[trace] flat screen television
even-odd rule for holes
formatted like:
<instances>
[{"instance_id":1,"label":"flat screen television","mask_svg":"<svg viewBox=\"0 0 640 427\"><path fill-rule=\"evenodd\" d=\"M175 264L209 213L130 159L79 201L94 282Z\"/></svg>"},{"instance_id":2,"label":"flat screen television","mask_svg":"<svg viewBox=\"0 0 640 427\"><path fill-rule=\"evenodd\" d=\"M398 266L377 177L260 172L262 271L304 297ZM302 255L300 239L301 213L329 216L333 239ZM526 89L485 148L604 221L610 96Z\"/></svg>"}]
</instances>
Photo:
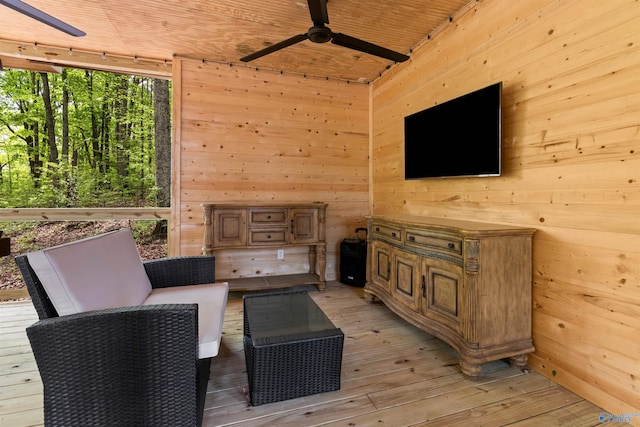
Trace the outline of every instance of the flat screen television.
<instances>
[{"instance_id":1,"label":"flat screen television","mask_svg":"<svg viewBox=\"0 0 640 427\"><path fill-rule=\"evenodd\" d=\"M502 81L404 117L405 179L498 176L502 174L502 118L501 105Z\"/></svg>"}]
</instances>

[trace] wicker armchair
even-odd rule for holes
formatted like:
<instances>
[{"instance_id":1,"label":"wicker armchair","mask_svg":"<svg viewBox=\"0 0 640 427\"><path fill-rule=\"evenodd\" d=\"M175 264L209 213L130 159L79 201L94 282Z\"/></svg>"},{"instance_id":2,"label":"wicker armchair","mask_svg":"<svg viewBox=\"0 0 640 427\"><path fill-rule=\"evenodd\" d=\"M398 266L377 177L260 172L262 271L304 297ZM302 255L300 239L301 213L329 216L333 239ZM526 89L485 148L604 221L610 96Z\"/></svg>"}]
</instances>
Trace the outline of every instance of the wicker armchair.
<instances>
[{"instance_id":1,"label":"wicker armchair","mask_svg":"<svg viewBox=\"0 0 640 427\"><path fill-rule=\"evenodd\" d=\"M59 316L25 255L19 255L16 260L40 320L28 328L27 332L44 385L44 417L46 426L201 426L211 358L198 359L198 304L171 304L113 308ZM215 281L214 264L212 256L170 258L144 262L144 266L153 288L211 283Z\"/></svg>"}]
</instances>

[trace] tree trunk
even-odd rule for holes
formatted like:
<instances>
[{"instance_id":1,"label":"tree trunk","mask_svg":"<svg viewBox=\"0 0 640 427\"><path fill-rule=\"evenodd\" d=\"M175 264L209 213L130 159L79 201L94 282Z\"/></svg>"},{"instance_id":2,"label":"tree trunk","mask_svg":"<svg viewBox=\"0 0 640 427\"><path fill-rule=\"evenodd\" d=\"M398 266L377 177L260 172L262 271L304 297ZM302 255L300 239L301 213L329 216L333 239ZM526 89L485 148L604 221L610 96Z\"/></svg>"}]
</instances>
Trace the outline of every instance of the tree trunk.
<instances>
[{"instance_id":1,"label":"tree trunk","mask_svg":"<svg viewBox=\"0 0 640 427\"><path fill-rule=\"evenodd\" d=\"M40 72L42 83L42 90L41 94L45 109L45 125L49 152L47 168L50 173L51 182L54 189L58 191L60 190L60 186L59 168L55 167L59 164L59 154L56 141L56 136L55 123L51 98L48 74L44 72Z\"/></svg>"},{"instance_id":2,"label":"tree trunk","mask_svg":"<svg viewBox=\"0 0 640 427\"><path fill-rule=\"evenodd\" d=\"M38 188L42 170L42 163L39 152L38 125L37 123L25 123L23 125L24 129L27 130L27 135L22 138L25 142L27 146L27 151L29 162L30 173L36 188Z\"/></svg>"},{"instance_id":3,"label":"tree trunk","mask_svg":"<svg viewBox=\"0 0 640 427\"><path fill-rule=\"evenodd\" d=\"M103 100L101 104L100 123L100 128L96 127L98 133L96 137L99 145L99 149L101 157L100 167L99 171L105 175L107 174L110 152L110 147L111 129L110 131L112 112L112 104L109 96L107 96L110 90L110 80L107 80L103 89Z\"/></svg>"},{"instance_id":4,"label":"tree trunk","mask_svg":"<svg viewBox=\"0 0 640 427\"><path fill-rule=\"evenodd\" d=\"M123 188L128 188L126 177L128 177L129 155L128 151L129 147L128 128L128 80L127 76L120 76L116 97L114 105L115 130L117 169Z\"/></svg>"},{"instance_id":5,"label":"tree trunk","mask_svg":"<svg viewBox=\"0 0 640 427\"><path fill-rule=\"evenodd\" d=\"M56 164L59 162L59 153L57 148L55 130L55 125L52 105L51 101L50 88L47 73L41 71L40 75L42 80L42 92L41 94L45 109L45 120L49 151L49 162Z\"/></svg>"},{"instance_id":6,"label":"tree trunk","mask_svg":"<svg viewBox=\"0 0 640 427\"><path fill-rule=\"evenodd\" d=\"M42 175L42 169L43 163L40 156L40 139L39 124L37 119L32 122L25 122L24 125L25 130L30 130L24 139L27 144L27 148L31 174L35 188L39 188L41 184L40 179ZM20 103L22 113L30 112L33 101L39 92L39 82L37 78L37 73L33 72L29 72L29 75L31 83L31 92L32 98L31 102L26 101Z\"/></svg>"},{"instance_id":7,"label":"tree trunk","mask_svg":"<svg viewBox=\"0 0 640 427\"><path fill-rule=\"evenodd\" d=\"M63 163L68 164L69 160L69 94L67 78L67 72L66 68L63 68L62 73L62 143L62 159Z\"/></svg>"},{"instance_id":8,"label":"tree trunk","mask_svg":"<svg viewBox=\"0 0 640 427\"><path fill-rule=\"evenodd\" d=\"M87 150L90 165L98 171L101 171L102 159L102 153L99 144L99 131L95 105L93 85L93 73L90 71L85 71L85 79L87 86L88 95L90 104L91 119L91 156Z\"/></svg>"},{"instance_id":9,"label":"tree trunk","mask_svg":"<svg viewBox=\"0 0 640 427\"><path fill-rule=\"evenodd\" d=\"M157 186L157 206L162 207L169 207L171 200L171 115L169 97L169 84L168 80L154 79L154 111L155 133L156 186Z\"/></svg>"},{"instance_id":10,"label":"tree trunk","mask_svg":"<svg viewBox=\"0 0 640 427\"><path fill-rule=\"evenodd\" d=\"M62 170L66 192L66 206L71 207L75 206L75 162L70 162L70 149L69 126L69 82L67 78L68 73L66 68L62 68L62 158L63 168Z\"/></svg>"}]
</instances>

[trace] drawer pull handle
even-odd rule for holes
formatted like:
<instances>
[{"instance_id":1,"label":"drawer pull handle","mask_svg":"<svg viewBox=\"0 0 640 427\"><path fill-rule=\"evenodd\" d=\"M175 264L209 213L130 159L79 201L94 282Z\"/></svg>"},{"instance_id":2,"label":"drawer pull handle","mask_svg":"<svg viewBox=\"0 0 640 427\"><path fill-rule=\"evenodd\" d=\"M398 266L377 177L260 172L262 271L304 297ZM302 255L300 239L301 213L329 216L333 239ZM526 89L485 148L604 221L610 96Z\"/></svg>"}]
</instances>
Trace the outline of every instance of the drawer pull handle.
<instances>
[{"instance_id":1,"label":"drawer pull handle","mask_svg":"<svg viewBox=\"0 0 640 427\"><path fill-rule=\"evenodd\" d=\"M448 243L448 248L453 250L455 248L455 244L453 243Z\"/></svg>"},{"instance_id":2,"label":"drawer pull handle","mask_svg":"<svg viewBox=\"0 0 640 427\"><path fill-rule=\"evenodd\" d=\"M380 228L378 227L377 226L375 230L377 231L375 232L380 232Z\"/></svg>"},{"instance_id":3,"label":"drawer pull handle","mask_svg":"<svg viewBox=\"0 0 640 427\"><path fill-rule=\"evenodd\" d=\"M416 241L415 240L415 236L411 235L409 237L408 235L408 240L412 242Z\"/></svg>"},{"instance_id":4,"label":"drawer pull handle","mask_svg":"<svg viewBox=\"0 0 640 427\"><path fill-rule=\"evenodd\" d=\"M396 233L394 232L392 232L391 235L392 237L396 237Z\"/></svg>"}]
</instances>

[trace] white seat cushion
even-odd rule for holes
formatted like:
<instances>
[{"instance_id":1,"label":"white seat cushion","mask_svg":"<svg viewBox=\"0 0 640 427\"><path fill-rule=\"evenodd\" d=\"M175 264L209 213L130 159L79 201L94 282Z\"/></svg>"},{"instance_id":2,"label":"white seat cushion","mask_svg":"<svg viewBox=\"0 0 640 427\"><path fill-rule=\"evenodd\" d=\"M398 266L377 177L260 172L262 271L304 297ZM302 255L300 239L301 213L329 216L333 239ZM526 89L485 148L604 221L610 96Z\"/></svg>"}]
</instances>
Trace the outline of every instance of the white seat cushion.
<instances>
[{"instance_id":1,"label":"white seat cushion","mask_svg":"<svg viewBox=\"0 0 640 427\"><path fill-rule=\"evenodd\" d=\"M221 338L224 315L228 294L228 282L182 286L154 289L148 296L142 305L167 304L198 303L198 319L199 359L214 357L218 354Z\"/></svg>"},{"instance_id":2,"label":"white seat cushion","mask_svg":"<svg viewBox=\"0 0 640 427\"><path fill-rule=\"evenodd\" d=\"M151 285L139 255L131 230L126 228L31 253L27 255L30 264L40 280L53 305L60 316L93 310L140 305L151 292Z\"/></svg>"}]
</instances>

